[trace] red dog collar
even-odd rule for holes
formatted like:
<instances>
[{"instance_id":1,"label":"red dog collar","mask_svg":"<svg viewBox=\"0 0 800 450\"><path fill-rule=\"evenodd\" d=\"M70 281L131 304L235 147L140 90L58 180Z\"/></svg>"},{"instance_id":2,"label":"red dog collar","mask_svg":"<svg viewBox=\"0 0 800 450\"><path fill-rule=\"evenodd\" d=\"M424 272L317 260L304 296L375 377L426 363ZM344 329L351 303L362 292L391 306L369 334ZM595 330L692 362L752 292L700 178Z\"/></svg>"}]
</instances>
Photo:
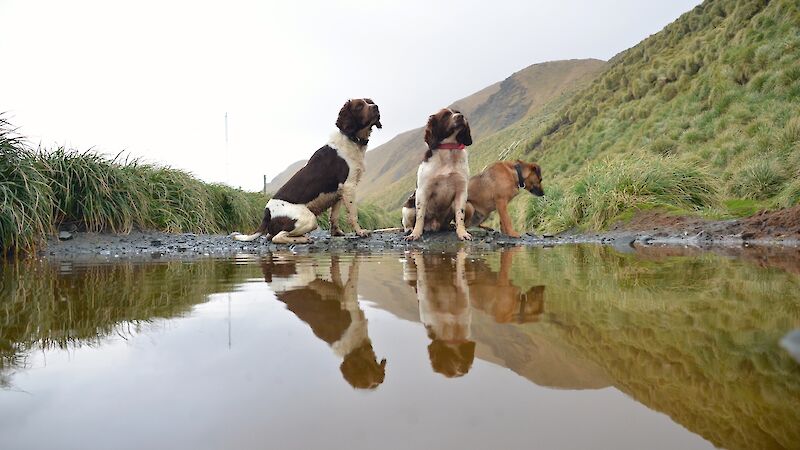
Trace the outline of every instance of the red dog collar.
<instances>
[{"instance_id":1,"label":"red dog collar","mask_svg":"<svg viewBox=\"0 0 800 450\"><path fill-rule=\"evenodd\" d=\"M456 143L443 143L438 146L437 149L456 150L462 150L466 149L464 144Z\"/></svg>"}]
</instances>

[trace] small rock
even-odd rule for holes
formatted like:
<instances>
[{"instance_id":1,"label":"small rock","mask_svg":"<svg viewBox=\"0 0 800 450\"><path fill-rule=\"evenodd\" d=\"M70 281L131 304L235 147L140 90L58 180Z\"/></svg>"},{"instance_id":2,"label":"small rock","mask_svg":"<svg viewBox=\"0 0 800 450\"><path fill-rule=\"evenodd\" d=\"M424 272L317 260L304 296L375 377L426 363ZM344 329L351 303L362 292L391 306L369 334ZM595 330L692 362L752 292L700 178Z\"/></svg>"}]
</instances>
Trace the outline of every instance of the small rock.
<instances>
[{"instance_id":1,"label":"small rock","mask_svg":"<svg viewBox=\"0 0 800 450\"><path fill-rule=\"evenodd\" d=\"M164 243L162 241L158 239L153 239L155 240L151 240L151 243L150 241L151 246L160 246Z\"/></svg>"},{"instance_id":2,"label":"small rock","mask_svg":"<svg viewBox=\"0 0 800 450\"><path fill-rule=\"evenodd\" d=\"M74 238L73 234L67 231L60 231L58 235L58 239L62 241L70 240Z\"/></svg>"}]
</instances>

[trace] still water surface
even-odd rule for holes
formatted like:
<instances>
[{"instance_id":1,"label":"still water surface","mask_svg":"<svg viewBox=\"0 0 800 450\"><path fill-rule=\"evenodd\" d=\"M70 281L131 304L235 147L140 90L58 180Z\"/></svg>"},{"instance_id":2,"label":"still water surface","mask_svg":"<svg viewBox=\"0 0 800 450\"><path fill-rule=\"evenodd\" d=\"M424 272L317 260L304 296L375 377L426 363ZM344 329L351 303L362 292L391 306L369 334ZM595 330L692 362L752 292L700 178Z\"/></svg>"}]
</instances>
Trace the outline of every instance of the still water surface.
<instances>
[{"instance_id":1,"label":"still water surface","mask_svg":"<svg viewBox=\"0 0 800 450\"><path fill-rule=\"evenodd\" d=\"M0 446L4 449L140 449L359 448L480 449L547 448L679 449L717 448L800 448L800 366L776 345L781 336L800 325L800 260L789 258L733 258L714 254L655 249L628 255L594 245L481 253L338 254L246 256L237 259L184 262L91 264L34 262L5 266L0 270Z\"/></svg>"}]
</instances>

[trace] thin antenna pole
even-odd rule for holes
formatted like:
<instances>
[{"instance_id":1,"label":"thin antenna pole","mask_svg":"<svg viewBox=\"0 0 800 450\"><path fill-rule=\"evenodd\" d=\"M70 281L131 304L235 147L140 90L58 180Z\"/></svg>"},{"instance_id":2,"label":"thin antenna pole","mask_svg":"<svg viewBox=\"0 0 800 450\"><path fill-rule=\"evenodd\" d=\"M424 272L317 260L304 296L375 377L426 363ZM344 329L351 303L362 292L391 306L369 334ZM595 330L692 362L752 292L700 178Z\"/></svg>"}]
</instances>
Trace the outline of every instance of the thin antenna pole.
<instances>
[{"instance_id":1,"label":"thin antenna pole","mask_svg":"<svg viewBox=\"0 0 800 450\"><path fill-rule=\"evenodd\" d=\"M228 114L229 113L225 112L224 119L225 143L225 182L229 182L229 156L228 133Z\"/></svg>"},{"instance_id":2,"label":"thin antenna pole","mask_svg":"<svg viewBox=\"0 0 800 450\"><path fill-rule=\"evenodd\" d=\"M231 295L229 291L228 296L228 347L230 350L231 346Z\"/></svg>"}]
</instances>

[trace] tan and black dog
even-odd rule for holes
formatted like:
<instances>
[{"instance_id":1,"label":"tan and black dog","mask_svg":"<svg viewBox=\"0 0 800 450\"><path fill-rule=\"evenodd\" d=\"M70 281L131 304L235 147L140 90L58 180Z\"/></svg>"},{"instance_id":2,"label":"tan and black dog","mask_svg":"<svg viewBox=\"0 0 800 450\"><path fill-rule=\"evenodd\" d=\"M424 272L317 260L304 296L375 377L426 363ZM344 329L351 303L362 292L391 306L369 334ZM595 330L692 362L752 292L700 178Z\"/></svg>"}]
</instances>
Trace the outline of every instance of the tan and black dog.
<instances>
[{"instance_id":1,"label":"tan and black dog","mask_svg":"<svg viewBox=\"0 0 800 450\"><path fill-rule=\"evenodd\" d=\"M266 205L262 222L256 232L250 235L232 234L233 239L240 241L252 241L267 233L275 244L303 243L310 242L306 234L317 228L317 217L330 208L332 218L338 218L340 208L343 204L347 212L348 221L358 236L367 236L368 230L362 230L357 221L357 210L355 202L355 190L365 170L364 157L373 126L381 128L380 113L377 105L370 98L348 100L340 110L336 124L337 130L331 137L327 144L316 151L305 165L276 192ZM339 220L331 220L330 235L343 235L337 225Z\"/></svg>"},{"instance_id":2,"label":"tan and black dog","mask_svg":"<svg viewBox=\"0 0 800 450\"><path fill-rule=\"evenodd\" d=\"M534 163L527 163L520 160L514 161L502 161L492 164L482 172L472 177L469 182L465 224L469 227L478 226L484 222L493 211L497 210L499 215L502 233L512 237L519 237L518 233L514 231L511 218L508 212L508 204L519 192L521 188L538 196L543 196L544 192L541 185L542 179L541 169L539 165Z\"/></svg>"},{"instance_id":3,"label":"tan and black dog","mask_svg":"<svg viewBox=\"0 0 800 450\"><path fill-rule=\"evenodd\" d=\"M493 270L483 259L477 258L468 262L466 271L469 287L470 304L473 308L485 312L497 323L530 323L539 321L544 312L544 299L545 285L534 286L523 292L520 288L512 282L510 275L514 256L521 253L522 247L513 247L501 250L499 271Z\"/></svg>"}]
</instances>

